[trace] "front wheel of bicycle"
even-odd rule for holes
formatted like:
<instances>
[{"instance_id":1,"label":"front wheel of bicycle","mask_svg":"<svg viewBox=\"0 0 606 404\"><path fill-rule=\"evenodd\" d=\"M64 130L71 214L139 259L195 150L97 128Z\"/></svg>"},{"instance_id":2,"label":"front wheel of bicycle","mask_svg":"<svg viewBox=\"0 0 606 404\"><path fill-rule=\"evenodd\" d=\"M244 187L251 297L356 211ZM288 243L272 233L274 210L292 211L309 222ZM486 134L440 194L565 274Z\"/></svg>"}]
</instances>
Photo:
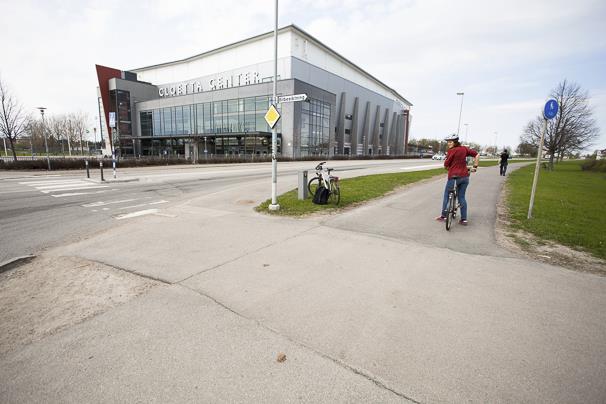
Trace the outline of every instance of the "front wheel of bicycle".
<instances>
[{"instance_id":1,"label":"front wheel of bicycle","mask_svg":"<svg viewBox=\"0 0 606 404\"><path fill-rule=\"evenodd\" d=\"M339 205L340 201L340 188L338 182L331 182L331 188L329 196L329 202L336 204L334 205Z\"/></svg>"},{"instance_id":2,"label":"front wheel of bicycle","mask_svg":"<svg viewBox=\"0 0 606 404\"><path fill-rule=\"evenodd\" d=\"M450 230L455 213L455 208L456 210L455 203L456 203L453 192L449 192L448 199L447 212L446 221L445 219L446 231Z\"/></svg>"},{"instance_id":3,"label":"front wheel of bicycle","mask_svg":"<svg viewBox=\"0 0 606 404\"><path fill-rule=\"evenodd\" d=\"M319 187L320 182L320 178L319 177L315 177L311 179L310 179L307 186L308 188L309 193L313 199L313 197L314 197L318 187Z\"/></svg>"}]
</instances>

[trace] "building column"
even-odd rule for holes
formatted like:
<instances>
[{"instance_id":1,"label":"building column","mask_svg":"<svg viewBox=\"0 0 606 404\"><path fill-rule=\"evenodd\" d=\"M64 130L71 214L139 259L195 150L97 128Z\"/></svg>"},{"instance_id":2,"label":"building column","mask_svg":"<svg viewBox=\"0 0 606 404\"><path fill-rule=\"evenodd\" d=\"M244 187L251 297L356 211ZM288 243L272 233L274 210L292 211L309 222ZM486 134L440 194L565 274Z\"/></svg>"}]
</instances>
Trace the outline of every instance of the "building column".
<instances>
[{"instance_id":1,"label":"building column","mask_svg":"<svg viewBox=\"0 0 606 404\"><path fill-rule=\"evenodd\" d=\"M338 155L344 155L344 134L345 118L344 120L345 112L346 92L341 92L340 100L339 105L339 110L337 115L336 130L336 146L337 150L335 154Z\"/></svg>"},{"instance_id":2,"label":"building column","mask_svg":"<svg viewBox=\"0 0 606 404\"><path fill-rule=\"evenodd\" d=\"M388 107L385 111L383 123L383 127L381 143L381 154L386 155L387 155L387 148L389 137L388 125L389 123L389 109Z\"/></svg>"},{"instance_id":3,"label":"building column","mask_svg":"<svg viewBox=\"0 0 606 404\"><path fill-rule=\"evenodd\" d=\"M352 117L351 131L350 154L351 156L355 156L359 153L357 151L359 142L358 135L358 104L359 98L355 96Z\"/></svg>"},{"instance_id":4,"label":"building column","mask_svg":"<svg viewBox=\"0 0 606 404\"><path fill-rule=\"evenodd\" d=\"M366 105L362 131L363 143L363 148L362 155L368 155L369 139L370 111L370 101L367 101Z\"/></svg>"},{"instance_id":5,"label":"building column","mask_svg":"<svg viewBox=\"0 0 606 404\"><path fill-rule=\"evenodd\" d=\"M393 111L390 129L389 142L388 141L390 151L390 155L398 155L396 145L396 133L397 117L397 113Z\"/></svg>"},{"instance_id":6,"label":"building column","mask_svg":"<svg viewBox=\"0 0 606 404\"><path fill-rule=\"evenodd\" d=\"M379 145L380 123L380 105L377 105L375 116L375 118L373 128L373 149L372 151L373 155L377 155L379 149Z\"/></svg>"}]
</instances>

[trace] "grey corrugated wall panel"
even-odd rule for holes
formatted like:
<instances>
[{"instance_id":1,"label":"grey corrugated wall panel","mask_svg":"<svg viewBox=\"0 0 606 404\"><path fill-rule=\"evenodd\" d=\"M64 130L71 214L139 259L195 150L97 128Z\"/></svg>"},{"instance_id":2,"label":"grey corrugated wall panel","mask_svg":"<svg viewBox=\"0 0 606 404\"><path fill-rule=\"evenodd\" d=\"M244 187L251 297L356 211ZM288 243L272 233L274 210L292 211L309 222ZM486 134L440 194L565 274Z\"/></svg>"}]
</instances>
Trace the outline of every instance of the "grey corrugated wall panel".
<instances>
[{"instance_id":1,"label":"grey corrugated wall panel","mask_svg":"<svg viewBox=\"0 0 606 404\"><path fill-rule=\"evenodd\" d=\"M358 135L358 111L359 97L355 97L353 111L352 115L351 136L350 155L357 155L358 146L359 142Z\"/></svg>"},{"instance_id":2,"label":"grey corrugated wall panel","mask_svg":"<svg viewBox=\"0 0 606 404\"><path fill-rule=\"evenodd\" d=\"M381 143L381 154L386 155L387 153L387 148L389 137L389 126L388 128L389 122L389 113L390 111L388 107L385 111L383 123L383 127Z\"/></svg>"},{"instance_id":3,"label":"grey corrugated wall panel","mask_svg":"<svg viewBox=\"0 0 606 404\"><path fill-rule=\"evenodd\" d=\"M375 155L378 153L379 148L379 144L380 122L380 111L381 107L382 106L378 105L377 106L375 114L375 118L373 128L373 136L372 134L373 142L372 140L373 147L372 154Z\"/></svg>"},{"instance_id":4,"label":"grey corrugated wall panel","mask_svg":"<svg viewBox=\"0 0 606 404\"><path fill-rule=\"evenodd\" d=\"M363 140L363 150L362 155L368 155L369 142L369 138L370 132L369 133L370 121L370 101L367 101L365 111L362 134Z\"/></svg>"}]
</instances>

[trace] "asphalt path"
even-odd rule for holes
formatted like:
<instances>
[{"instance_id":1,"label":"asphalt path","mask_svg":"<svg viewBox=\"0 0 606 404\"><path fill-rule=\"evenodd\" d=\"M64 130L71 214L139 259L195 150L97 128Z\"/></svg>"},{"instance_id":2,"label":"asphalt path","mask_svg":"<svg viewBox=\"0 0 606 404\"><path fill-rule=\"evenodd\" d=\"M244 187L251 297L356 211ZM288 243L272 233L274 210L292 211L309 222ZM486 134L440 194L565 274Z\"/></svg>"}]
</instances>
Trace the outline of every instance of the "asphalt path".
<instances>
[{"instance_id":1,"label":"asphalt path","mask_svg":"<svg viewBox=\"0 0 606 404\"><path fill-rule=\"evenodd\" d=\"M268 190L271 183L271 163L252 163L250 164L160 166L140 168L118 169L117 181L113 181L112 170L105 169L104 176L107 182L101 183L98 169L91 169L91 180L86 180L84 171L65 171L48 173L4 171L0 174L0 263L15 257L38 253L44 249L75 241L117 226L128 225L129 219L142 215L161 214L162 210L190 198L207 195L238 187L248 182L267 178ZM343 177L440 167L442 162L423 160L375 160L371 161L333 161L329 162ZM312 170L317 162L279 162L278 177L278 190L283 193L296 185L297 173L302 170Z\"/></svg>"}]
</instances>

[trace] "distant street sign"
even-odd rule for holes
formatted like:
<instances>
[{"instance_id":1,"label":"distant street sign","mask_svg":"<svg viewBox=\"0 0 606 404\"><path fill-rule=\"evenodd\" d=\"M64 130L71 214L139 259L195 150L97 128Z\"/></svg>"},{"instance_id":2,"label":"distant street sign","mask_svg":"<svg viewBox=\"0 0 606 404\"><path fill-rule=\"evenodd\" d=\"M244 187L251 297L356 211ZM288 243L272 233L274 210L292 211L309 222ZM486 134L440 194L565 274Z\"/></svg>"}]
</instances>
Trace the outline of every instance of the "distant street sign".
<instances>
[{"instance_id":1,"label":"distant street sign","mask_svg":"<svg viewBox=\"0 0 606 404\"><path fill-rule=\"evenodd\" d=\"M272 104L264 117L269 126L273 129L276 124L280 118L280 115L276 108Z\"/></svg>"},{"instance_id":2,"label":"distant street sign","mask_svg":"<svg viewBox=\"0 0 606 404\"><path fill-rule=\"evenodd\" d=\"M558 102L554 99L551 99L547 101L545 105L543 114L545 119L550 119L554 118L557 114L559 105L558 106Z\"/></svg>"},{"instance_id":3,"label":"distant street sign","mask_svg":"<svg viewBox=\"0 0 606 404\"><path fill-rule=\"evenodd\" d=\"M303 101L307 101L308 97L307 94L296 94L294 95L279 96L278 99L278 103L294 102Z\"/></svg>"},{"instance_id":4,"label":"distant street sign","mask_svg":"<svg viewBox=\"0 0 606 404\"><path fill-rule=\"evenodd\" d=\"M110 128L115 128L116 126L116 113L114 112L109 112L109 124Z\"/></svg>"}]
</instances>

